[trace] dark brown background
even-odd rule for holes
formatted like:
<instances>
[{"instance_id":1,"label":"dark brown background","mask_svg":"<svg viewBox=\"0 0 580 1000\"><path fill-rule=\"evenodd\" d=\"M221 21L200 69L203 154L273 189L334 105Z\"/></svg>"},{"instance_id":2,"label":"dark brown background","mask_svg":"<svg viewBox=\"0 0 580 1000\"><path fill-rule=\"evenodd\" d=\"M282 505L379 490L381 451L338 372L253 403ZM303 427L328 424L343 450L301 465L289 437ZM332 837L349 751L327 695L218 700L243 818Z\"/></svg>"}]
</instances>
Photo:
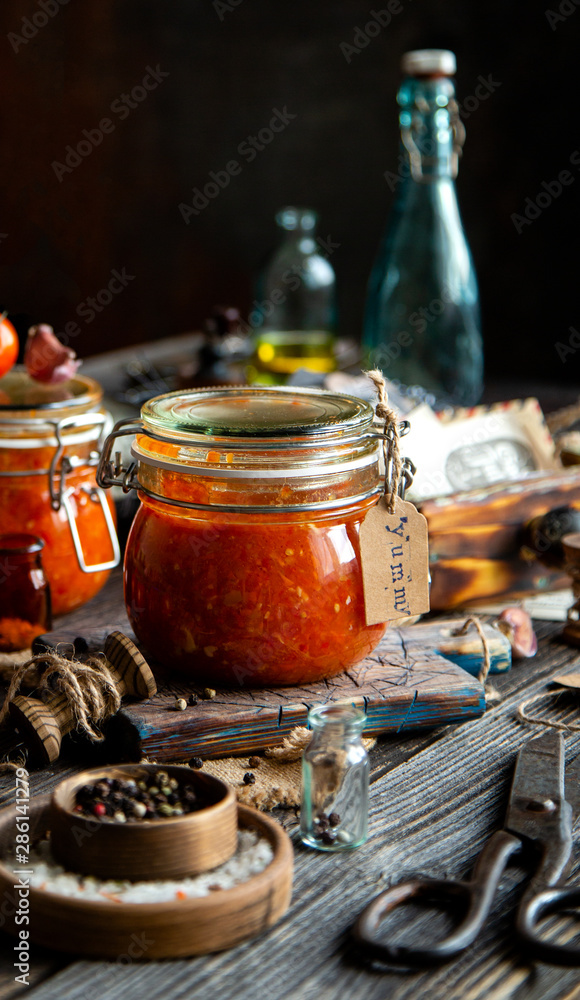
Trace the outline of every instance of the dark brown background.
<instances>
[{"instance_id":1,"label":"dark brown background","mask_svg":"<svg viewBox=\"0 0 580 1000\"><path fill-rule=\"evenodd\" d=\"M106 285L113 267L136 276L92 324L80 321L81 332L72 343L80 356L197 327L214 303L229 302L249 311L255 269L275 240L273 213L284 203L308 203L321 211L321 235L341 244L332 259L338 275L342 333L359 336L366 281L392 196L382 174L397 167L396 91L401 53L412 47L451 47L457 54L459 99L473 94L480 74L502 84L469 118L467 141L458 184L460 204L480 279L488 374L577 381L579 351L562 364L554 343L567 341L569 325L579 326L577 243L578 179L519 236L509 218L568 166L569 156L579 145L576 92L580 8L551 30L543 2L439 0L402 0L402 12L348 64L340 49L382 4L353 0L242 1L220 16L209 0L70 0L16 53L7 35L40 10L37 0L2 0L0 15L1 74L0 299L24 332L29 322L45 320L62 332L80 303ZM244 169L190 225L185 224L177 207L234 157ZM59 184L51 165L105 116L114 120L115 130ZM268 124L273 108L285 107L297 117L250 165L236 153L240 141ZM170 74L124 121L109 111L113 100L141 82L149 63Z\"/></svg>"}]
</instances>

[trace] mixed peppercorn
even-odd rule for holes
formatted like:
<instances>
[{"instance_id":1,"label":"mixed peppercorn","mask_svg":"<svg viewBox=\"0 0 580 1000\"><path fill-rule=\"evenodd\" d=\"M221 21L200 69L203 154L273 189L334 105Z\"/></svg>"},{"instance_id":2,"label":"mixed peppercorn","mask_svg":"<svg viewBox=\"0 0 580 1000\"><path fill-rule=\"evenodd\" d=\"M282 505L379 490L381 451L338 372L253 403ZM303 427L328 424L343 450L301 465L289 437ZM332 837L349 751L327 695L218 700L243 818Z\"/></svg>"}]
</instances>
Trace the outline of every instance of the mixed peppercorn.
<instances>
[{"instance_id":1,"label":"mixed peppercorn","mask_svg":"<svg viewBox=\"0 0 580 1000\"><path fill-rule=\"evenodd\" d=\"M94 783L83 786L76 793L74 811L83 815L122 823L176 817L199 810L208 804L199 799L192 785L180 783L163 770L145 775L139 779L128 779L124 780L106 777Z\"/></svg>"},{"instance_id":2,"label":"mixed peppercorn","mask_svg":"<svg viewBox=\"0 0 580 1000\"><path fill-rule=\"evenodd\" d=\"M337 812L332 812L327 816L323 814L319 814L314 821L313 830L315 837L321 840L326 845L331 845L337 840L337 833L335 829L340 823L340 816Z\"/></svg>"}]
</instances>

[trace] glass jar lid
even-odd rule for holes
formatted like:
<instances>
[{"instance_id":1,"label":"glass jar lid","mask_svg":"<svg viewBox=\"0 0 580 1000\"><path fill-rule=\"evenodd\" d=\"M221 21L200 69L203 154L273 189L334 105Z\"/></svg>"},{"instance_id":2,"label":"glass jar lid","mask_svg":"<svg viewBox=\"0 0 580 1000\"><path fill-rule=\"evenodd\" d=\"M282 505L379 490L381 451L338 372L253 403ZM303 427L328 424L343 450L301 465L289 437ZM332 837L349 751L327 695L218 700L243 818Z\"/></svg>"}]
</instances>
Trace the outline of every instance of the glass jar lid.
<instances>
[{"instance_id":1,"label":"glass jar lid","mask_svg":"<svg viewBox=\"0 0 580 1000\"><path fill-rule=\"evenodd\" d=\"M0 379L0 449L9 448L23 450L47 446L58 448L63 438L68 446L95 441L106 431L107 419L101 407L103 393L101 385L92 378L77 373L68 381L54 385L43 383L31 378L23 366L18 364Z\"/></svg>"},{"instance_id":2,"label":"glass jar lid","mask_svg":"<svg viewBox=\"0 0 580 1000\"><path fill-rule=\"evenodd\" d=\"M149 400L142 408L141 415L145 430L162 436L185 437L202 435L217 438L288 438L355 435L370 427L373 419L373 409L368 403L358 398L317 389L289 389L285 387L248 387L244 386L169 393Z\"/></svg>"},{"instance_id":3,"label":"glass jar lid","mask_svg":"<svg viewBox=\"0 0 580 1000\"><path fill-rule=\"evenodd\" d=\"M329 510L369 499L379 493L379 435L373 427L373 407L360 398L317 389L255 386L229 386L172 392L149 400L142 406L140 418L120 421L105 443L97 479L101 486L121 485L125 491L135 488L150 498L193 509L216 509L232 512L251 509L257 511ZM128 467L112 461L116 437L134 435L131 451L133 461Z\"/></svg>"},{"instance_id":4,"label":"glass jar lid","mask_svg":"<svg viewBox=\"0 0 580 1000\"><path fill-rule=\"evenodd\" d=\"M54 385L40 382L31 378L23 366L19 365L14 367L0 379L0 419L7 419L12 413L19 419L42 417L45 413L47 418L53 420L56 414L60 415L85 411L100 403L102 396L101 387L95 380L77 373L68 381Z\"/></svg>"}]
</instances>

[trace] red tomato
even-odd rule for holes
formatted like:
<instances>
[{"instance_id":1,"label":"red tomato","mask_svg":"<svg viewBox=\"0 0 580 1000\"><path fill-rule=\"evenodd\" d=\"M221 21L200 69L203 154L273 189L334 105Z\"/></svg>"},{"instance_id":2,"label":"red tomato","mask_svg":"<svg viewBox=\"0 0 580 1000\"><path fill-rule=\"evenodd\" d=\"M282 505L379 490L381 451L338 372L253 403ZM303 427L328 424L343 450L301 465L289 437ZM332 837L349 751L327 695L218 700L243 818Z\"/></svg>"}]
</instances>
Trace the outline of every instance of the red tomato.
<instances>
[{"instance_id":1,"label":"red tomato","mask_svg":"<svg viewBox=\"0 0 580 1000\"><path fill-rule=\"evenodd\" d=\"M15 364L19 350L19 341L14 327L6 317L5 313L0 316L0 377L4 376Z\"/></svg>"}]
</instances>

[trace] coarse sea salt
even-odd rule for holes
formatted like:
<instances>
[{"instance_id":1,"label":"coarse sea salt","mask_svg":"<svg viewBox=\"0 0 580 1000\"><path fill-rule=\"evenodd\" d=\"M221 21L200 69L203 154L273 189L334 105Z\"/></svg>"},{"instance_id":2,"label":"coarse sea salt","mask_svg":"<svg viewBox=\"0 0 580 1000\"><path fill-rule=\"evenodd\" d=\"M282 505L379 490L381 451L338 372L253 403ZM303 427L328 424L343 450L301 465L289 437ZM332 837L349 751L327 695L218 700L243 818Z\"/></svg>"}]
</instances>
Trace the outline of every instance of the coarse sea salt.
<instances>
[{"instance_id":1,"label":"coarse sea salt","mask_svg":"<svg viewBox=\"0 0 580 1000\"><path fill-rule=\"evenodd\" d=\"M33 888L85 901L131 903L153 903L189 899L206 896L214 891L231 889L263 871L273 859L273 850L268 840L252 830L239 830L237 852L222 865L208 872L179 880L157 880L136 882L98 879L94 877L68 872L53 860L48 839L39 842L31 853L27 868L33 869L33 874L27 875ZM10 865L12 859L6 859L5 864Z\"/></svg>"}]
</instances>

